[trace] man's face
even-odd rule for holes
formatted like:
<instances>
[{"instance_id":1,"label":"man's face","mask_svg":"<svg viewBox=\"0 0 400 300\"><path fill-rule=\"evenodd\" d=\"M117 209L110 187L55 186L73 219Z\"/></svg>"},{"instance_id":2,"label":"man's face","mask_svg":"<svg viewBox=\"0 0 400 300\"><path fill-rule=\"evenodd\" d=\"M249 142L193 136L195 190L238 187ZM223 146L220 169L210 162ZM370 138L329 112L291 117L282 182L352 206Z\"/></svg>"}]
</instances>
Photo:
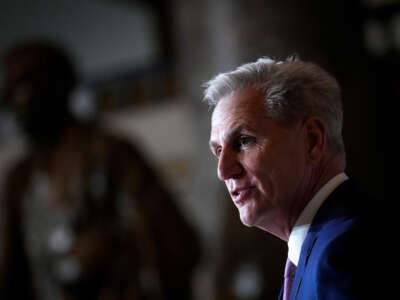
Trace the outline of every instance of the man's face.
<instances>
[{"instance_id":1,"label":"man's face","mask_svg":"<svg viewBox=\"0 0 400 300\"><path fill-rule=\"evenodd\" d=\"M306 145L304 137L304 131L301 124L297 125L290 129L280 126L274 121L266 116L262 91L251 88L238 92L236 92L221 99L213 111L210 142L211 150L218 159L218 178L225 182L234 203L239 210L241 221L248 226L256 226L282 237L288 233L292 216L297 217L296 204L302 196L304 184L306 177Z\"/></svg>"}]
</instances>

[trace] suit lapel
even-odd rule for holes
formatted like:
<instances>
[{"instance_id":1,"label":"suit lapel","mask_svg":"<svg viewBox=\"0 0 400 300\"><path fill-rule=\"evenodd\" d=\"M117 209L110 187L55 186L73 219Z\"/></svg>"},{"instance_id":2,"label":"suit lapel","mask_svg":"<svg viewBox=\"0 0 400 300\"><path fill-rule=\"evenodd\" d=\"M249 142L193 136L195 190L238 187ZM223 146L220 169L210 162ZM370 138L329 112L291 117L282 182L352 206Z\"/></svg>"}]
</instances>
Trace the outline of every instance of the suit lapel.
<instances>
[{"instance_id":1,"label":"suit lapel","mask_svg":"<svg viewBox=\"0 0 400 300\"><path fill-rule=\"evenodd\" d=\"M278 300L282 300L283 298L283 296L284 284L283 284L280 291L279 295Z\"/></svg>"},{"instance_id":2,"label":"suit lapel","mask_svg":"<svg viewBox=\"0 0 400 300\"><path fill-rule=\"evenodd\" d=\"M290 299L294 300L299 292L302 284L302 280L308 264L308 260L318 239L318 233L326 220L332 218L342 215L347 211L349 203L343 204L342 201L346 202L349 193L353 191L355 184L352 179L348 179L337 187L325 201L321 206L314 218L303 244L297 269L293 285ZM283 284L278 299L282 300L283 296Z\"/></svg>"},{"instance_id":3,"label":"suit lapel","mask_svg":"<svg viewBox=\"0 0 400 300\"><path fill-rule=\"evenodd\" d=\"M307 266L308 260L309 257L318 238L316 232L314 231L311 232L309 231L303 244L299 261L296 272L296 275L293 283L291 295L290 299L295 299L298 293L301 286L303 276Z\"/></svg>"},{"instance_id":4,"label":"suit lapel","mask_svg":"<svg viewBox=\"0 0 400 300\"><path fill-rule=\"evenodd\" d=\"M339 202L346 198L344 196L349 189L353 186L352 180L349 179L341 184L332 192L321 206L314 218L311 225L303 244L297 269L295 278L293 283L291 296L290 299L295 299L301 287L303 276L306 270L309 258L316 243L318 239L318 235L324 223L327 219L333 218L343 214L343 207L346 207Z\"/></svg>"}]
</instances>

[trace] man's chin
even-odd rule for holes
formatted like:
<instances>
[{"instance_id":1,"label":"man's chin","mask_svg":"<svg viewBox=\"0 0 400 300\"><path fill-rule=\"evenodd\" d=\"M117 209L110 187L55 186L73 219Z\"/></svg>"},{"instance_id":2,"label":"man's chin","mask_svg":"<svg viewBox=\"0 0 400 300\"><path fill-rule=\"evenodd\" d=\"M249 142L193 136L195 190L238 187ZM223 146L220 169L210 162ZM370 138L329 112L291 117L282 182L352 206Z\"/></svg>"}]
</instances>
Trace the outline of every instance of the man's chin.
<instances>
[{"instance_id":1,"label":"man's chin","mask_svg":"<svg viewBox=\"0 0 400 300\"><path fill-rule=\"evenodd\" d=\"M242 224L248 227L254 227L255 225L254 220L255 219L248 215L249 214L238 212L240 213L240 217Z\"/></svg>"}]
</instances>

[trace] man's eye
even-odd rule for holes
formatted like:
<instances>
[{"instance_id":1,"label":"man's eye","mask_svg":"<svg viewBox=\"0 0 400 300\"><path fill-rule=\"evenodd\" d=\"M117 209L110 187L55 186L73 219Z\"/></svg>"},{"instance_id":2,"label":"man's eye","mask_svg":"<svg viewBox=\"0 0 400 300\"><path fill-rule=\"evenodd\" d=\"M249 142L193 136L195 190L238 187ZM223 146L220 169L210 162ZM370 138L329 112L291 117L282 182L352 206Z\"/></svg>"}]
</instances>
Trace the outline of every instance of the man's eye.
<instances>
[{"instance_id":1,"label":"man's eye","mask_svg":"<svg viewBox=\"0 0 400 300\"><path fill-rule=\"evenodd\" d=\"M238 140L239 146L241 146L241 147L249 145L254 139L252 137L244 135L240 136Z\"/></svg>"},{"instance_id":2,"label":"man's eye","mask_svg":"<svg viewBox=\"0 0 400 300\"><path fill-rule=\"evenodd\" d=\"M221 147L217 147L214 152L215 156L218 158L219 157L222 150Z\"/></svg>"}]
</instances>

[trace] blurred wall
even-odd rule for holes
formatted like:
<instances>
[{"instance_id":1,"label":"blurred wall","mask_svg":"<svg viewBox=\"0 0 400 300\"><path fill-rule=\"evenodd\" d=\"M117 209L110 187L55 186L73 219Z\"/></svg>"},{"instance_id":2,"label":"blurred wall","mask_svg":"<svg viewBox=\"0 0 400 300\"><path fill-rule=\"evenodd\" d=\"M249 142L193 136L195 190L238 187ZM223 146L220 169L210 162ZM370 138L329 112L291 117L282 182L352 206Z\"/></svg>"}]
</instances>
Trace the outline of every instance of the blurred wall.
<instances>
[{"instance_id":1,"label":"blurred wall","mask_svg":"<svg viewBox=\"0 0 400 300\"><path fill-rule=\"evenodd\" d=\"M69 1L56 0L52 1L46 0L29 1L19 0L1 0L0 5L0 33L1 37L0 44L0 55L4 52L5 48L16 42L27 38L40 37L54 39L62 42L72 52L78 63L79 70L84 78L92 78L103 73L118 73L125 70L145 65L155 60L160 55L155 16L146 3L133 0L128 6L114 1L73 0Z\"/></svg>"}]
</instances>

